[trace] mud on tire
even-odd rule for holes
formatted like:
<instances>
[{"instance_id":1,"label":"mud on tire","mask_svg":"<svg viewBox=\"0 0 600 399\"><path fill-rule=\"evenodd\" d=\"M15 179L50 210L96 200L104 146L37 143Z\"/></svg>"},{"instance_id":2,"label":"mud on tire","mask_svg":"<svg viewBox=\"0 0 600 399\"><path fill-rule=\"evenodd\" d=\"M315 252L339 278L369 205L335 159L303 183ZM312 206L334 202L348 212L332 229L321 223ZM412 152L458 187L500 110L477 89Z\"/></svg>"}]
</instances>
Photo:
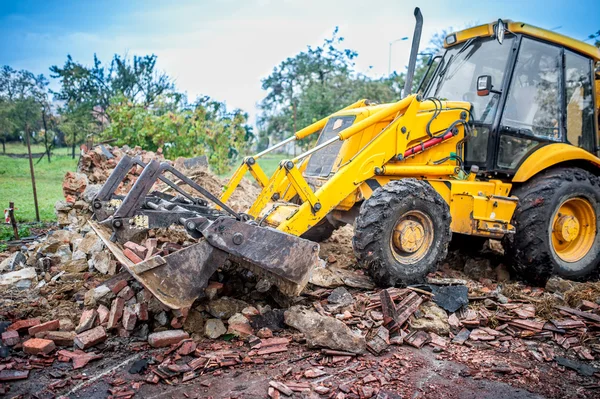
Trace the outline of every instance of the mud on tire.
<instances>
[{"instance_id":1,"label":"mud on tire","mask_svg":"<svg viewBox=\"0 0 600 399\"><path fill-rule=\"evenodd\" d=\"M600 225L600 179L586 170L573 167L548 169L512 192L520 199L512 220L517 232L504 238L503 243L512 267L518 275L532 283L544 285L552 274L573 279L583 279L596 269L600 261L600 234L596 231L591 247L581 259L574 262L565 262L555 251L552 241L555 218L560 207L566 201L579 198L589 202L595 213L596 230Z\"/></svg>"},{"instance_id":2,"label":"mud on tire","mask_svg":"<svg viewBox=\"0 0 600 399\"><path fill-rule=\"evenodd\" d=\"M448 205L441 197L427 182L415 179L403 179L396 181L392 181L374 191L372 196L363 203L355 223L355 231L353 239L354 252L360 264L368 269L376 284L385 287L422 282L427 274L435 270L440 262L446 257L451 236L450 223L451 219ZM432 236L422 256L409 262L399 255L392 241L396 224L414 212L427 216Z\"/></svg>"}]
</instances>

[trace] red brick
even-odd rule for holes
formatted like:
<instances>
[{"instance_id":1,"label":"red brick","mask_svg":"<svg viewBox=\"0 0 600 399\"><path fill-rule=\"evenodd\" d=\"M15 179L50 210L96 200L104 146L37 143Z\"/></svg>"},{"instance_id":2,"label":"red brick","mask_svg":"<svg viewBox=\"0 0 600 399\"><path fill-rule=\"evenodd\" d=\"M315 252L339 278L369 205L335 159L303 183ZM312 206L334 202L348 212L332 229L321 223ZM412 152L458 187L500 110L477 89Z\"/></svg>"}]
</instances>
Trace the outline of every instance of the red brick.
<instances>
[{"instance_id":1,"label":"red brick","mask_svg":"<svg viewBox=\"0 0 600 399\"><path fill-rule=\"evenodd\" d=\"M127 248L125 248L123 252L124 255L135 264L141 263L144 260L134 253L134 252Z\"/></svg>"},{"instance_id":2,"label":"red brick","mask_svg":"<svg viewBox=\"0 0 600 399\"><path fill-rule=\"evenodd\" d=\"M89 310L84 310L82 314L78 325L75 330L76 333L80 333L88 330L94 327L94 324L98 315L97 311L94 309L87 309Z\"/></svg>"},{"instance_id":3,"label":"red brick","mask_svg":"<svg viewBox=\"0 0 600 399\"><path fill-rule=\"evenodd\" d=\"M118 336L124 338L129 338L131 335L131 331L128 330L121 326L121 327L118 328L117 333Z\"/></svg>"},{"instance_id":4,"label":"red brick","mask_svg":"<svg viewBox=\"0 0 600 399\"><path fill-rule=\"evenodd\" d=\"M113 302L111 308L108 321L107 329L113 329L117 327L121 318L123 314L124 304L125 302L123 298L116 298Z\"/></svg>"},{"instance_id":5,"label":"red brick","mask_svg":"<svg viewBox=\"0 0 600 399\"><path fill-rule=\"evenodd\" d=\"M37 333L41 332L50 331L54 331L59 329L59 321L57 318L56 320L52 320L29 328L27 333L31 336L35 336Z\"/></svg>"},{"instance_id":6,"label":"red brick","mask_svg":"<svg viewBox=\"0 0 600 399\"><path fill-rule=\"evenodd\" d=\"M148 336L148 343L153 347L163 347L172 345L178 343L184 339L189 338L189 334L182 330L169 330L165 331L153 333Z\"/></svg>"},{"instance_id":7,"label":"red brick","mask_svg":"<svg viewBox=\"0 0 600 399\"><path fill-rule=\"evenodd\" d=\"M53 341L47 339L31 338L23 343L23 351L28 354L35 355L44 354L48 354L57 347Z\"/></svg>"},{"instance_id":8,"label":"red brick","mask_svg":"<svg viewBox=\"0 0 600 399\"><path fill-rule=\"evenodd\" d=\"M50 331L46 333L45 338L53 341L56 345L61 346L71 346L73 345L76 334L74 331Z\"/></svg>"},{"instance_id":9,"label":"red brick","mask_svg":"<svg viewBox=\"0 0 600 399\"><path fill-rule=\"evenodd\" d=\"M144 259L148 250L146 247L140 245L130 241L129 241L124 244L124 247L130 250L136 254L139 258Z\"/></svg>"},{"instance_id":10,"label":"red brick","mask_svg":"<svg viewBox=\"0 0 600 399\"><path fill-rule=\"evenodd\" d=\"M177 351L178 354L184 356L188 355L194 352L195 351L197 346L195 342L191 340L186 340L186 341L182 343L182 344Z\"/></svg>"},{"instance_id":11,"label":"red brick","mask_svg":"<svg viewBox=\"0 0 600 399\"><path fill-rule=\"evenodd\" d=\"M17 331L13 330L11 331L6 331L2 333L2 342L7 346L13 346L19 343L20 341L19 334Z\"/></svg>"},{"instance_id":12,"label":"red brick","mask_svg":"<svg viewBox=\"0 0 600 399\"><path fill-rule=\"evenodd\" d=\"M114 294L117 294L128 284L127 279L120 279L122 280L118 280L110 282L105 282L105 286L106 285L111 289Z\"/></svg>"},{"instance_id":13,"label":"red brick","mask_svg":"<svg viewBox=\"0 0 600 399\"><path fill-rule=\"evenodd\" d=\"M147 303L138 303L133 305L133 308L138 319L138 320L143 321L147 321L148 319L148 307Z\"/></svg>"},{"instance_id":14,"label":"red brick","mask_svg":"<svg viewBox=\"0 0 600 399\"><path fill-rule=\"evenodd\" d=\"M137 319L136 314L134 310L131 306L124 307L122 325L126 330L131 331L135 328L135 326Z\"/></svg>"},{"instance_id":15,"label":"red brick","mask_svg":"<svg viewBox=\"0 0 600 399\"><path fill-rule=\"evenodd\" d=\"M103 305L99 305L97 309L98 316L98 320L100 324L103 324L107 322L109 318L110 311L107 307Z\"/></svg>"},{"instance_id":16,"label":"red brick","mask_svg":"<svg viewBox=\"0 0 600 399\"><path fill-rule=\"evenodd\" d=\"M86 349L98 344L106 340L107 336L105 329L101 325L90 330L83 332L75 337L74 342L75 346L81 349Z\"/></svg>"},{"instance_id":17,"label":"red brick","mask_svg":"<svg viewBox=\"0 0 600 399\"><path fill-rule=\"evenodd\" d=\"M29 328L37 325L41 323L40 319L38 318L31 318L33 319L20 320L10 325L7 329L7 331L22 331Z\"/></svg>"},{"instance_id":18,"label":"red brick","mask_svg":"<svg viewBox=\"0 0 600 399\"><path fill-rule=\"evenodd\" d=\"M150 238L146 240L145 245L147 249L147 254L146 252L145 260L147 260L153 256L154 251L157 247L158 242L156 238Z\"/></svg>"},{"instance_id":19,"label":"red brick","mask_svg":"<svg viewBox=\"0 0 600 399\"><path fill-rule=\"evenodd\" d=\"M122 298L126 301L127 301L132 298L135 294L132 288L128 286L125 286L117 295L117 296Z\"/></svg>"}]
</instances>

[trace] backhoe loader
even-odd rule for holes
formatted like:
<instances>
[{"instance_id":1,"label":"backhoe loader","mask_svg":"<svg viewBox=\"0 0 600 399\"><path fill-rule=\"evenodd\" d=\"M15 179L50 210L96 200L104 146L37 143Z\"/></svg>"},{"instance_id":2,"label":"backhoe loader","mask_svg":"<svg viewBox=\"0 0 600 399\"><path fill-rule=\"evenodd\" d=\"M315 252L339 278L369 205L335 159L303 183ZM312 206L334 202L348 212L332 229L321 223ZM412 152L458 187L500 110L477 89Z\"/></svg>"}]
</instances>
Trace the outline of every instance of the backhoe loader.
<instances>
[{"instance_id":1,"label":"backhoe loader","mask_svg":"<svg viewBox=\"0 0 600 399\"><path fill-rule=\"evenodd\" d=\"M111 248L132 274L171 307L182 307L201 294L201 286L223 262L235 262L272 278L276 286L289 295L298 295L308 280L312 269L319 266L317 242L327 239L336 228L349 223L354 226L353 249L360 266L367 269L376 283L383 287L418 283L446 257L451 239L469 237L469 246L489 238L501 240L513 269L524 278L541 285L553 274L582 280L597 269L600 262L600 174L598 108L600 101L600 49L582 42L520 22L501 20L453 33L445 37L443 53L433 58L426 75L413 95L411 90L423 19L417 7L415 29L403 98L392 104L377 104L363 99L294 133L290 138L242 161L219 199L208 197L215 207L188 198L177 201L154 196L148 191L167 168L150 163L125 199L113 199L108 189L95 205L96 209L114 208L112 212L101 212L95 228L112 230ZM147 229L172 223L182 225L199 242L164 258L155 257L135 265L120 255L120 244ZM294 158L282 161L272 176L266 176L256 160L285 144L318 134L317 146ZM246 213L235 213L225 204L248 171L262 190Z\"/></svg>"}]
</instances>

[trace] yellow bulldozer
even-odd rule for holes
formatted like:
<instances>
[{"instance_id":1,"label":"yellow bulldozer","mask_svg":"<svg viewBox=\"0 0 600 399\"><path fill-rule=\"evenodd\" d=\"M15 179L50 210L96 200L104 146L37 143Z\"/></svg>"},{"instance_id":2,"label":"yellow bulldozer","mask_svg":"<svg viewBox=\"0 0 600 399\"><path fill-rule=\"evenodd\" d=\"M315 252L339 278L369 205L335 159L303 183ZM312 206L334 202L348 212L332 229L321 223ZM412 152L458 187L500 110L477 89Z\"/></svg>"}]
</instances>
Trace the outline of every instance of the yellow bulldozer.
<instances>
[{"instance_id":1,"label":"yellow bulldozer","mask_svg":"<svg viewBox=\"0 0 600 399\"><path fill-rule=\"evenodd\" d=\"M155 166L151 180L121 201L112 194L114 184L102 191L95 205L105 226L112 227L112 249L133 274L174 308L184 304L173 296L195 298L212 272L228 259L288 282L278 286L290 294L299 294L318 262L316 242L329 238L335 229L348 223L354 226L353 249L360 265L368 270L376 283L384 287L418 283L446 257L450 241L458 238L475 247L488 238L501 240L514 270L531 282L542 283L552 274L581 279L596 271L600 262L600 173L598 111L600 100L599 48L525 23L501 20L450 34L445 38L443 54L434 57L416 93L410 94L423 22L419 9L415 10L416 23L403 98L392 104L377 104L363 99L296 132L290 138L242 161L220 198L207 198L216 204L215 208L195 198L157 198L148 193L153 183L166 169ZM179 253L177 262L161 258L134 265L119 254L119 243L134 236L122 228L134 225L141 231L160 223L151 215L161 210L170 213L168 223L181 223L205 247L190 270L195 273L210 262L200 282L183 281L168 293L165 284L191 261ZM266 176L256 160L285 144L318 134L317 146L294 158L282 161L272 176ZM246 213L236 214L225 204L248 171L263 190ZM225 254L219 258L214 253L206 254L214 249Z\"/></svg>"}]
</instances>

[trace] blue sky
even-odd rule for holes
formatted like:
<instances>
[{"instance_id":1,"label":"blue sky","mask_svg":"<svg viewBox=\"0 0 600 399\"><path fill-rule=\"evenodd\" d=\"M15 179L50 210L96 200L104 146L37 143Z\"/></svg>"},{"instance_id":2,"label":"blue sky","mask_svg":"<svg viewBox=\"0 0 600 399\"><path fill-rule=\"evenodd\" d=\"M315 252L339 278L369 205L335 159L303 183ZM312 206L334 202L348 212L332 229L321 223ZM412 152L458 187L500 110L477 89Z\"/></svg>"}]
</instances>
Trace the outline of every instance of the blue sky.
<instances>
[{"instance_id":1,"label":"blue sky","mask_svg":"<svg viewBox=\"0 0 600 399\"><path fill-rule=\"evenodd\" d=\"M449 27L460 28L466 24L485 23L500 17L523 21L580 39L600 29L600 0L541 0L455 1L371 0L367 1L285 0L155 1L151 0L59 1L46 0L0 1L0 64L48 75L50 65L62 65L69 53L77 61L90 64L94 53L107 62L113 54L158 54L158 66L175 79L179 90L187 92L191 100L198 95L209 95L234 107L242 108L254 117L257 103L263 98L260 79L268 75L275 65L311 45L318 45L338 26L347 46L358 51L357 69L376 77L388 72L388 42L411 34L414 26L413 7L420 6L425 19L422 43L423 48L433 33ZM394 43L392 59L393 69L402 70L408 56L410 41Z\"/></svg>"}]
</instances>

